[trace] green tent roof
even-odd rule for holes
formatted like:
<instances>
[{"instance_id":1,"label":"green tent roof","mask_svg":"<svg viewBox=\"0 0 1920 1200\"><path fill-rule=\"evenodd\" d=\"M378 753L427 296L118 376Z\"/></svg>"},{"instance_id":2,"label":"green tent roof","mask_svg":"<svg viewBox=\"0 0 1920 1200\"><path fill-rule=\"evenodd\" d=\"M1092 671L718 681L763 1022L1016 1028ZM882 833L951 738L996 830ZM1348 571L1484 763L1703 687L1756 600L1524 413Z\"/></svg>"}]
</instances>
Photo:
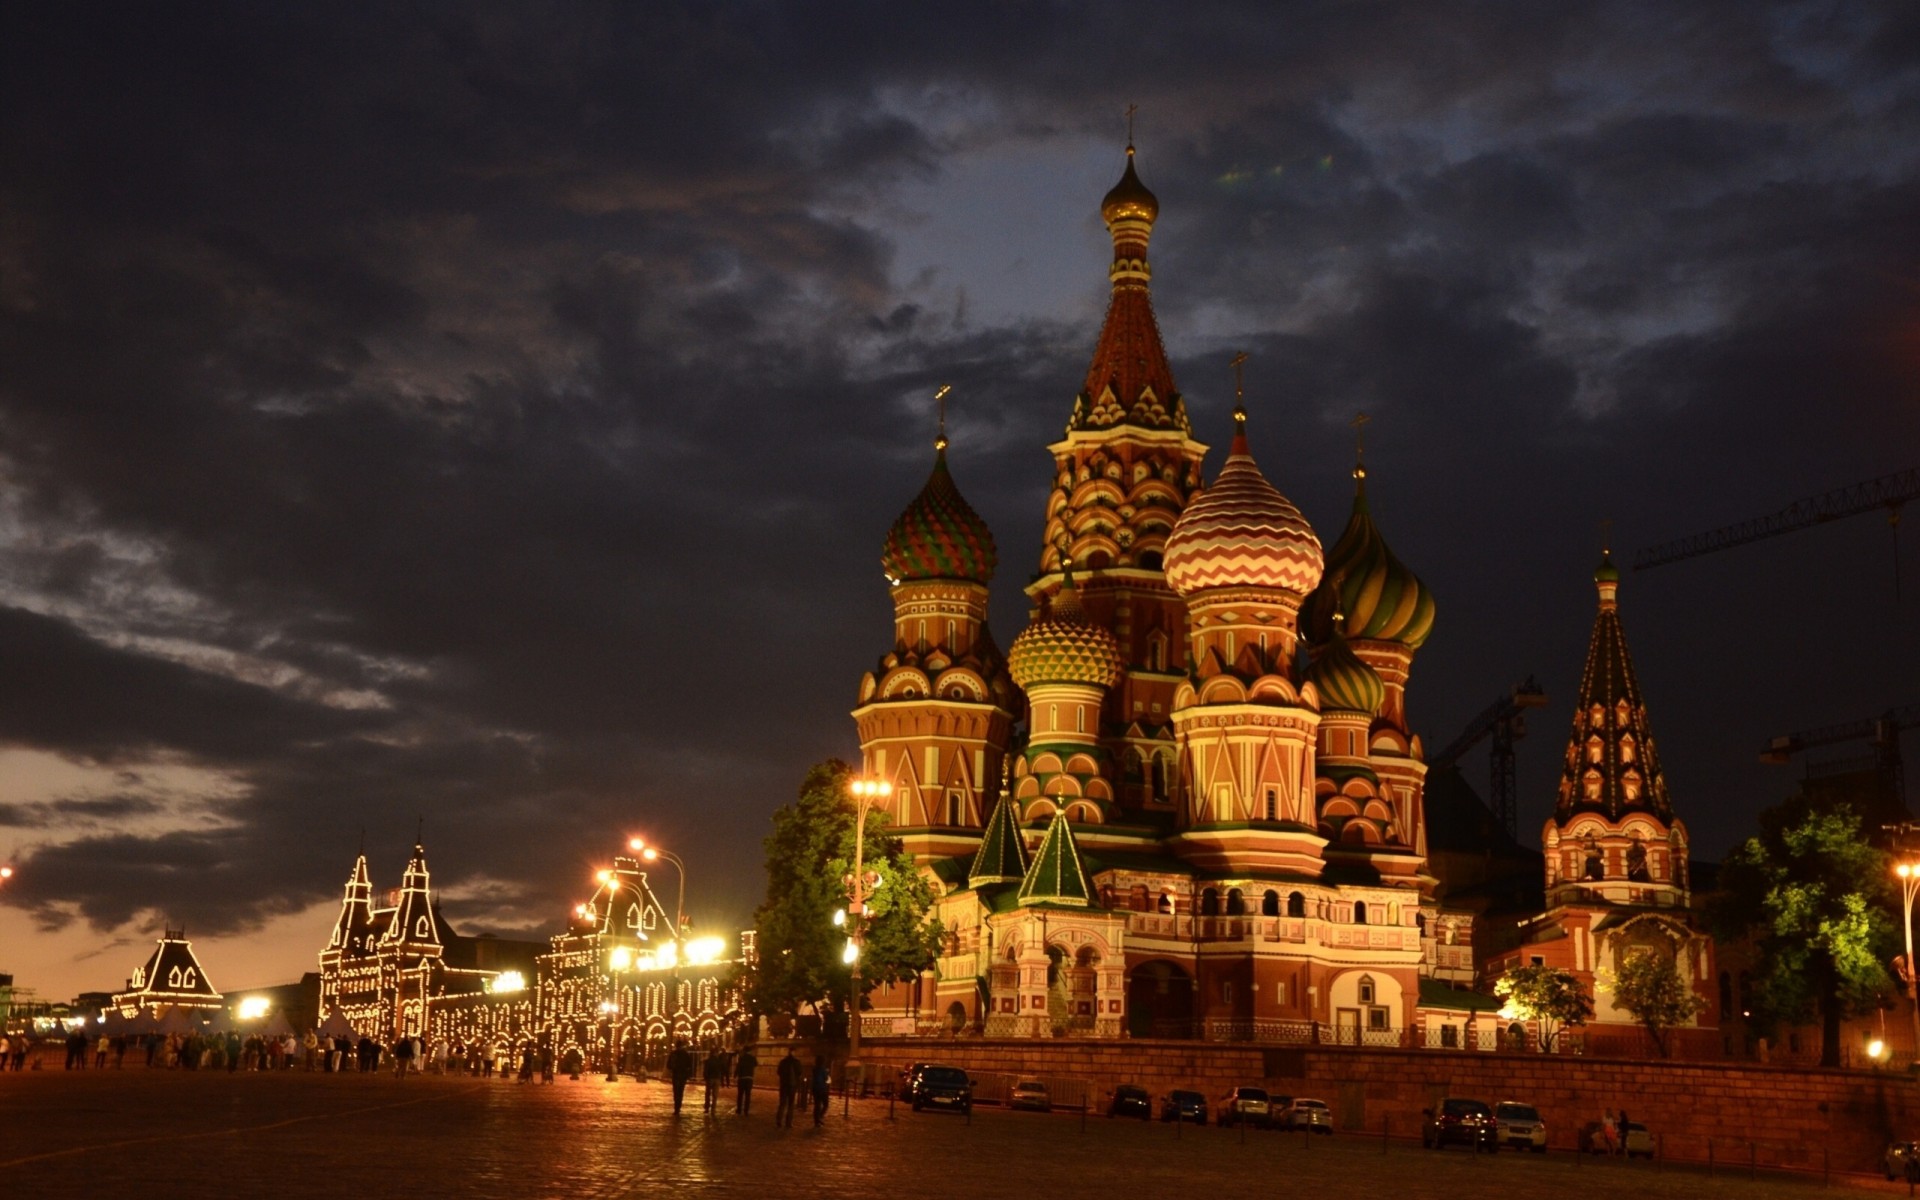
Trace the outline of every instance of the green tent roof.
<instances>
[{"instance_id":1,"label":"green tent roof","mask_svg":"<svg viewBox=\"0 0 1920 1200\"><path fill-rule=\"evenodd\" d=\"M1065 813L1056 813L1041 846L1019 889L1019 899L1022 905L1045 902L1076 907L1092 906L1093 891L1084 869Z\"/></svg>"},{"instance_id":2,"label":"green tent roof","mask_svg":"<svg viewBox=\"0 0 1920 1200\"><path fill-rule=\"evenodd\" d=\"M1023 840L1014 817L1010 801L1004 793L997 802L984 832L984 837L968 872L970 885L977 887L984 883L1021 881L1026 876L1028 868Z\"/></svg>"}]
</instances>

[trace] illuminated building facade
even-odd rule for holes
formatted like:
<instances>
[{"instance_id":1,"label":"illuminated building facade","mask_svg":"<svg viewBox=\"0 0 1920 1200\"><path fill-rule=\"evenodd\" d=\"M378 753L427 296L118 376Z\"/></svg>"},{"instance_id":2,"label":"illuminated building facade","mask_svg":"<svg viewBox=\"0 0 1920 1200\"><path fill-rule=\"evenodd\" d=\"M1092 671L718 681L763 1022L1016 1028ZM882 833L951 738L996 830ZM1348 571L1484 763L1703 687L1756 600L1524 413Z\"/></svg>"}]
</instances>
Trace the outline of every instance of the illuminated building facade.
<instances>
[{"instance_id":1,"label":"illuminated building facade","mask_svg":"<svg viewBox=\"0 0 1920 1200\"><path fill-rule=\"evenodd\" d=\"M1673 963L1704 1004L1701 1015L1671 1035L1679 1052L1712 1057L1722 1053L1714 942L1697 927L1688 875L1688 835L1684 823L1675 816L1649 722L1647 706L1626 643L1619 610L1620 573L1607 555L1594 573L1598 604L1553 815L1542 829L1547 910L1522 927L1522 945L1490 958L1485 971L1492 978L1513 967L1535 963L1570 969L1593 991L1596 1012L1583 1037L1600 1050L1609 1039L1632 1047L1642 1040L1634 1016L1618 1008L1606 986L1616 966L1629 955L1655 954Z\"/></svg>"},{"instance_id":2,"label":"illuminated building facade","mask_svg":"<svg viewBox=\"0 0 1920 1200\"><path fill-rule=\"evenodd\" d=\"M355 864L331 940L321 954L321 1013L339 1013L359 1032L384 1040L423 1032L432 1040L470 1046L504 1046L516 1055L530 1045L552 1050L558 1062L571 1050L603 1065L609 1045L629 1064L659 1055L677 1038L705 1041L729 1037L740 1019L738 1003L722 982L732 965L722 938L694 938L655 897L639 859L621 856L597 875L595 893L572 910L566 929L543 943L457 935L433 903L423 848L416 845L399 890L374 906L364 855Z\"/></svg>"},{"instance_id":3,"label":"illuminated building facade","mask_svg":"<svg viewBox=\"0 0 1920 1200\"><path fill-rule=\"evenodd\" d=\"M1148 248L1159 204L1136 176L1131 146L1124 173L1101 207L1113 244L1110 303L1086 378L1051 454L1052 474L1027 626L1000 657L984 625L995 541L950 477L943 432L929 483L890 530L882 559L896 610L893 649L861 680L856 717L864 772L892 783L890 826L938 885L937 915L949 938L936 967L916 984L875 994L868 1033L978 1030L997 1035L1170 1036L1448 1045L1482 1001L1457 989L1472 980L1470 915L1440 910L1425 862L1422 744L1408 726L1406 688L1412 661L1434 625L1432 594L1388 549L1371 516L1361 468L1350 521L1331 551L1256 464L1238 407L1230 452L1211 484L1152 311Z\"/></svg>"},{"instance_id":4,"label":"illuminated building facade","mask_svg":"<svg viewBox=\"0 0 1920 1200\"><path fill-rule=\"evenodd\" d=\"M153 952L129 979L126 990L112 995L111 1004L124 1017L131 1018L144 1013L150 1016L166 1009L203 1010L212 1014L224 1009L225 997L215 989L182 930L169 929L164 931Z\"/></svg>"}]
</instances>

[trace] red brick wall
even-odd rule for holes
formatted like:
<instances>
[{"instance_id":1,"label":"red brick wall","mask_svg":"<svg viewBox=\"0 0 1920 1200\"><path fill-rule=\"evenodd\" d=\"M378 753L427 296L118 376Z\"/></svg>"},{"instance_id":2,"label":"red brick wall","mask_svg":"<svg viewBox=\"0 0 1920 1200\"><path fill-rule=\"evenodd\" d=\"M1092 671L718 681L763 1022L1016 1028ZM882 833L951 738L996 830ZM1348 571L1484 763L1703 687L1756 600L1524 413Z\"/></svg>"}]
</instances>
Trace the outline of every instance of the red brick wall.
<instances>
[{"instance_id":1,"label":"red brick wall","mask_svg":"<svg viewBox=\"0 0 1920 1200\"><path fill-rule=\"evenodd\" d=\"M1443 1095L1465 1095L1488 1101L1519 1100L1535 1104L1548 1124L1553 1147L1572 1148L1580 1128L1610 1110L1626 1109L1631 1119L1660 1135L1667 1157L1748 1164L1750 1152L1759 1164L1821 1170L1825 1152L1837 1172L1875 1169L1888 1139L1920 1137L1920 1084L1893 1074L1688 1062L1634 1061L1506 1053L1268 1048L1169 1041L888 1041L863 1041L863 1060L898 1067L917 1060L950 1063L970 1070L1089 1081L1097 1096L1126 1081L1143 1085L1157 1096L1174 1087L1194 1087L1216 1097L1237 1084L1260 1084L1289 1095L1319 1096L1333 1106L1341 1129L1417 1137L1421 1111Z\"/></svg>"}]
</instances>

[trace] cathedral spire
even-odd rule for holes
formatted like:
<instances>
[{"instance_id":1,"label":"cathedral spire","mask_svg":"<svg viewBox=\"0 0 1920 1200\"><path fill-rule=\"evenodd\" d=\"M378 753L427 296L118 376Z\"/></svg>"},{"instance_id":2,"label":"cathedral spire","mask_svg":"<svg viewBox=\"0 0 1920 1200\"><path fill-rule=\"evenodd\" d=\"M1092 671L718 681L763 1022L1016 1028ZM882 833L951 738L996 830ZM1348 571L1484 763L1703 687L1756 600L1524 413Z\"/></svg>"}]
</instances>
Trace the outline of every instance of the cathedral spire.
<instances>
[{"instance_id":1,"label":"cathedral spire","mask_svg":"<svg viewBox=\"0 0 1920 1200\"><path fill-rule=\"evenodd\" d=\"M1554 818L1563 823L1580 812L1598 812L1615 822L1631 811L1648 812L1665 822L1672 821L1671 805L1651 734L1644 700L1625 638L1618 607L1619 571L1606 551L1593 576L1598 594L1598 606L1581 684Z\"/></svg>"},{"instance_id":2,"label":"cathedral spire","mask_svg":"<svg viewBox=\"0 0 1920 1200\"><path fill-rule=\"evenodd\" d=\"M1068 430L1103 430L1122 425L1190 432L1184 405L1177 391L1150 301L1147 247L1158 212L1158 199L1140 180L1135 170L1135 149L1129 142L1123 176L1102 200L1101 212L1113 242L1114 256L1109 273L1113 291L1099 340Z\"/></svg>"}]
</instances>

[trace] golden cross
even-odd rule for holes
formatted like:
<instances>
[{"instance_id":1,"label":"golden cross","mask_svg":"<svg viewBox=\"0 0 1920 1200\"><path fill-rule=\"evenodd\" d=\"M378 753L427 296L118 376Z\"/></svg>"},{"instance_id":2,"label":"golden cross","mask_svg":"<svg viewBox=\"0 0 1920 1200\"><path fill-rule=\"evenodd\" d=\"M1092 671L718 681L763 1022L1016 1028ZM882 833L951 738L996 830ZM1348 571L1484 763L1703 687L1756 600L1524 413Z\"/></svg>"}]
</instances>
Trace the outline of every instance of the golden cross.
<instances>
[{"instance_id":1,"label":"golden cross","mask_svg":"<svg viewBox=\"0 0 1920 1200\"><path fill-rule=\"evenodd\" d=\"M1599 521L1599 526L1603 543L1603 556L1610 555L1611 533L1613 522L1610 517Z\"/></svg>"},{"instance_id":2,"label":"golden cross","mask_svg":"<svg viewBox=\"0 0 1920 1200\"><path fill-rule=\"evenodd\" d=\"M935 449L943 451L948 444L945 429L945 417L946 397L952 389L952 384L942 384L936 393L935 399L938 413L938 432Z\"/></svg>"},{"instance_id":3,"label":"golden cross","mask_svg":"<svg viewBox=\"0 0 1920 1200\"><path fill-rule=\"evenodd\" d=\"M1243 427L1246 419L1244 404L1243 367L1249 356L1243 351L1237 353L1230 361L1230 366L1234 374L1234 382L1236 403L1234 413L1237 425Z\"/></svg>"},{"instance_id":4,"label":"golden cross","mask_svg":"<svg viewBox=\"0 0 1920 1200\"><path fill-rule=\"evenodd\" d=\"M1127 143L1130 150L1133 146L1134 136L1134 119L1139 106L1130 103L1125 111L1127 123Z\"/></svg>"},{"instance_id":5,"label":"golden cross","mask_svg":"<svg viewBox=\"0 0 1920 1200\"><path fill-rule=\"evenodd\" d=\"M1364 464L1364 428L1371 422L1371 418L1363 412L1358 412L1355 417L1349 424L1354 429L1356 437L1356 465L1352 475L1362 486L1366 475Z\"/></svg>"}]
</instances>

